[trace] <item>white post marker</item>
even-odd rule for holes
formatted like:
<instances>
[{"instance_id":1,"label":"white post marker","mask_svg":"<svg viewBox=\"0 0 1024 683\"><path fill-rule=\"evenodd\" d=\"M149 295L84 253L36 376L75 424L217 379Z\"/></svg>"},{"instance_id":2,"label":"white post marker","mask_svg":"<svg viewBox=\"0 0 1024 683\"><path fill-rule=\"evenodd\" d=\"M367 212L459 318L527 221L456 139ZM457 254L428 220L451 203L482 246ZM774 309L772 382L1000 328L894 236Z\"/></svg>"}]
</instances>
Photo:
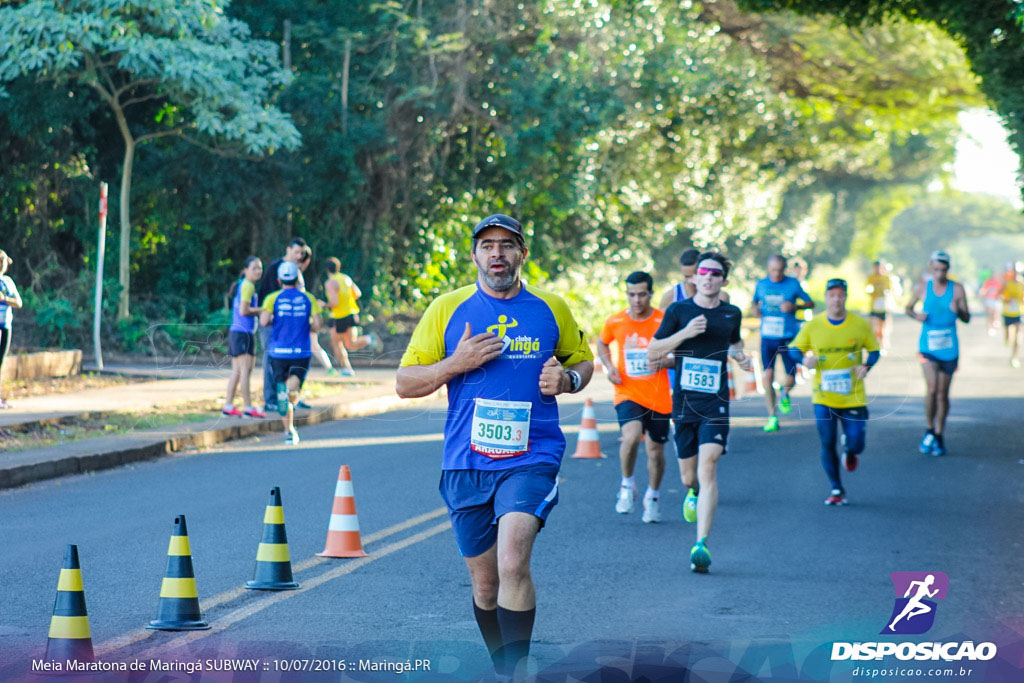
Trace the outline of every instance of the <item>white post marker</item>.
<instances>
[{"instance_id":1,"label":"white post marker","mask_svg":"<svg viewBox=\"0 0 1024 683\"><path fill-rule=\"evenodd\" d=\"M101 316L104 262L105 254L105 240L107 213L107 198L108 186L106 182L100 182L98 251L97 255L97 273L96 278L93 335L95 362L98 370L103 370L103 363L101 345Z\"/></svg>"}]
</instances>

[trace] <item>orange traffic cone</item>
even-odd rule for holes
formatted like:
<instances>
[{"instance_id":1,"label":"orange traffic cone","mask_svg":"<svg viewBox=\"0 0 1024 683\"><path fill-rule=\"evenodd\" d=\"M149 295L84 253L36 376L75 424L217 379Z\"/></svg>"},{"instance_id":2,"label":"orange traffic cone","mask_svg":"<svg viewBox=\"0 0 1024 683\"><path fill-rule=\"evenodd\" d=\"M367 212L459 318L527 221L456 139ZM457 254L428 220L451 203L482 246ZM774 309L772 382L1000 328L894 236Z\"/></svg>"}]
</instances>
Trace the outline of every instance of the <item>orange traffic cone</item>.
<instances>
[{"instance_id":1,"label":"orange traffic cone","mask_svg":"<svg viewBox=\"0 0 1024 683\"><path fill-rule=\"evenodd\" d=\"M245 588L260 590L289 590L298 588L299 584L293 580L293 576L285 527L284 516L279 487L274 487L270 493L270 500L265 510L263 538L259 544L253 578L245 584Z\"/></svg>"},{"instance_id":2,"label":"orange traffic cone","mask_svg":"<svg viewBox=\"0 0 1024 683\"><path fill-rule=\"evenodd\" d=\"M757 393L764 393L762 388L758 379L758 358L756 353L752 351L749 355L751 362L751 369L745 372L744 396L748 396Z\"/></svg>"},{"instance_id":3,"label":"orange traffic cone","mask_svg":"<svg viewBox=\"0 0 1024 683\"><path fill-rule=\"evenodd\" d=\"M349 466L342 465L339 472L329 525L325 549L316 555L326 557L347 558L367 556L362 547L351 476Z\"/></svg>"},{"instance_id":4,"label":"orange traffic cone","mask_svg":"<svg viewBox=\"0 0 1024 683\"><path fill-rule=\"evenodd\" d=\"M58 662L64 667L69 660L91 663L94 659L90 628L87 614L77 546L70 543L66 549L62 568L60 573L45 655L45 661Z\"/></svg>"},{"instance_id":5,"label":"orange traffic cone","mask_svg":"<svg viewBox=\"0 0 1024 683\"><path fill-rule=\"evenodd\" d=\"M736 395L732 372L731 371L731 365L727 367L727 383L729 395L729 400L732 401L736 400Z\"/></svg>"},{"instance_id":6,"label":"orange traffic cone","mask_svg":"<svg viewBox=\"0 0 1024 683\"><path fill-rule=\"evenodd\" d=\"M168 563L166 575L162 582L157 618L147 625L146 629L176 631L209 629L210 625L202 619L198 597L185 518L184 515L177 515L168 550Z\"/></svg>"},{"instance_id":7,"label":"orange traffic cone","mask_svg":"<svg viewBox=\"0 0 1024 683\"><path fill-rule=\"evenodd\" d=\"M580 430L578 434L576 453L571 458L597 459L606 457L600 450L600 445L596 422L596 413L592 400L588 398L585 402Z\"/></svg>"}]
</instances>

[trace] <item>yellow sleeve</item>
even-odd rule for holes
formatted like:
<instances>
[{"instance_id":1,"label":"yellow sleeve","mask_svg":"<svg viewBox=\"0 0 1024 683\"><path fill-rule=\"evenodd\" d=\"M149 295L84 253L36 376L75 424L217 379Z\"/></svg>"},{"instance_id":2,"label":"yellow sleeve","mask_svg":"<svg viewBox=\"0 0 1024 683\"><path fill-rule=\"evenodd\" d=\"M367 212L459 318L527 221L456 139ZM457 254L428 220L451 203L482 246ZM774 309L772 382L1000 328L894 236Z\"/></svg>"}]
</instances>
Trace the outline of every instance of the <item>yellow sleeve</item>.
<instances>
[{"instance_id":1,"label":"yellow sleeve","mask_svg":"<svg viewBox=\"0 0 1024 683\"><path fill-rule=\"evenodd\" d=\"M262 310L265 311L273 312L274 303L281 290L277 290L266 296L264 300L262 306Z\"/></svg>"},{"instance_id":2,"label":"yellow sleeve","mask_svg":"<svg viewBox=\"0 0 1024 683\"><path fill-rule=\"evenodd\" d=\"M880 348L878 341L871 329L870 323L862 318L858 317L861 328L862 343L865 349L869 352L878 351Z\"/></svg>"},{"instance_id":3,"label":"yellow sleeve","mask_svg":"<svg viewBox=\"0 0 1024 683\"><path fill-rule=\"evenodd\" d=\"M419 365L431 365L446 358L445 341L445 331L454 311L476 291L476 285L470 285L435 299L428 308L414 330L408 346L400 362L400 367ZM474 334L480 331L475 329Z\"/></svg>"},{"instance_id":4,"label":"yellow sleeve","mask_svg":"<svg viewBox=\"0 0 1024 683\"><path fill-rule=\"evenodd\" d=\"M571 366L582 361L593 361L593 354L583 334L564 300L559 296L527 286L529 291L547 303L555 318L559 331L559 337L555 351L555 356L563 366Z\"/></svg>"},{"instance_id":5,"label":"yellow sleeve","mask_svg":"<svg viewBox=\"0 0 1024 683\"><path fill-rule=\"evenodd\" d=\"M813 320L803 325L802 325L796 337L789 345L790 348L796 348L805 353L811 350L813 346L811 342L810 333L813 324Z\"/></svg>"},{"instance_id":6,"label":"yellow sleeve","mask_svg":"<svg viewBox=\"0 0 1024 683\"><path fill-rule=\"evenodd\" d=\"M304 290L303 292L311 304L311 315L316 315L321 314L322 310L316 298Z\"/></svg>"},{"instance_id":7,"label":"yellow sleeve","mask_svg":"<svg viewBox=\"0 0 1024 683\"><path fill-rule=\"evenodd\" d=\"M244 278L240 286L241 292L241 301L251 301L252 297L255 293L255 284L247 279Z\"/></svg>"}]
</instances>

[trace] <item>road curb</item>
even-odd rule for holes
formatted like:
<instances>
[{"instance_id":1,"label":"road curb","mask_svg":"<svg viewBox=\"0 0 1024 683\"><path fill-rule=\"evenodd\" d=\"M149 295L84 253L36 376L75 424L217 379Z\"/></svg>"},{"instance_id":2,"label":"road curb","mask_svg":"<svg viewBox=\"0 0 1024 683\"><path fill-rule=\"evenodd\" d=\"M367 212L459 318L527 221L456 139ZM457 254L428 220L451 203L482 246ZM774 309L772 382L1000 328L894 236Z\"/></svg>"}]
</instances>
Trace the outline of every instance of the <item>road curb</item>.
<instances>
[{"instance_id":1,"label":"road curb","mask_svg":"<svg viewBox=\"0 0 1024 683\"><path fill-rule=\"evenodd\" d=\"M206 448L225 442L273 432L282 433L283 427L281 418L248 421L194 432L183 431L172 433L162 432L150 442L134 444L128 447L10 467L0 468L0 489L8 489L62 476L109 469L131 463L155 459L193 448ZM394 394L334 404L317 405L309 411L295 415L296 425L313 425L353 417L378 414L431 401L441 396L441 392L415 399L403 399Z\"/></svg>"}]
</instances>

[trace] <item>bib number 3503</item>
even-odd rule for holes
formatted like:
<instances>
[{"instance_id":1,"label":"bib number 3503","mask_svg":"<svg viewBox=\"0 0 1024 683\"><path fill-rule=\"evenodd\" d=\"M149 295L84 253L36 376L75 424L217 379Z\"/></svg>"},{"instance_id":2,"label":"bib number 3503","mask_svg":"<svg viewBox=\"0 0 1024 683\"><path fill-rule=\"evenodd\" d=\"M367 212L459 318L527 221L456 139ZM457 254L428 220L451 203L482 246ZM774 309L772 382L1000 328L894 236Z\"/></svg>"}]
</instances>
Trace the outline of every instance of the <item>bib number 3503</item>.
<instances>
[{"instance_id":1,"label":"bib number 3503","mask_svg":"<svg viewBox=\"0 0 1024 683\"><path fill-rule=\"evenodd\" d=\"M531 402L501 401L476 398L471 426L470 444L471 450L493 459L502 459L520 456L527 452L529 441Z\"/></svg>"}]
</instances>

